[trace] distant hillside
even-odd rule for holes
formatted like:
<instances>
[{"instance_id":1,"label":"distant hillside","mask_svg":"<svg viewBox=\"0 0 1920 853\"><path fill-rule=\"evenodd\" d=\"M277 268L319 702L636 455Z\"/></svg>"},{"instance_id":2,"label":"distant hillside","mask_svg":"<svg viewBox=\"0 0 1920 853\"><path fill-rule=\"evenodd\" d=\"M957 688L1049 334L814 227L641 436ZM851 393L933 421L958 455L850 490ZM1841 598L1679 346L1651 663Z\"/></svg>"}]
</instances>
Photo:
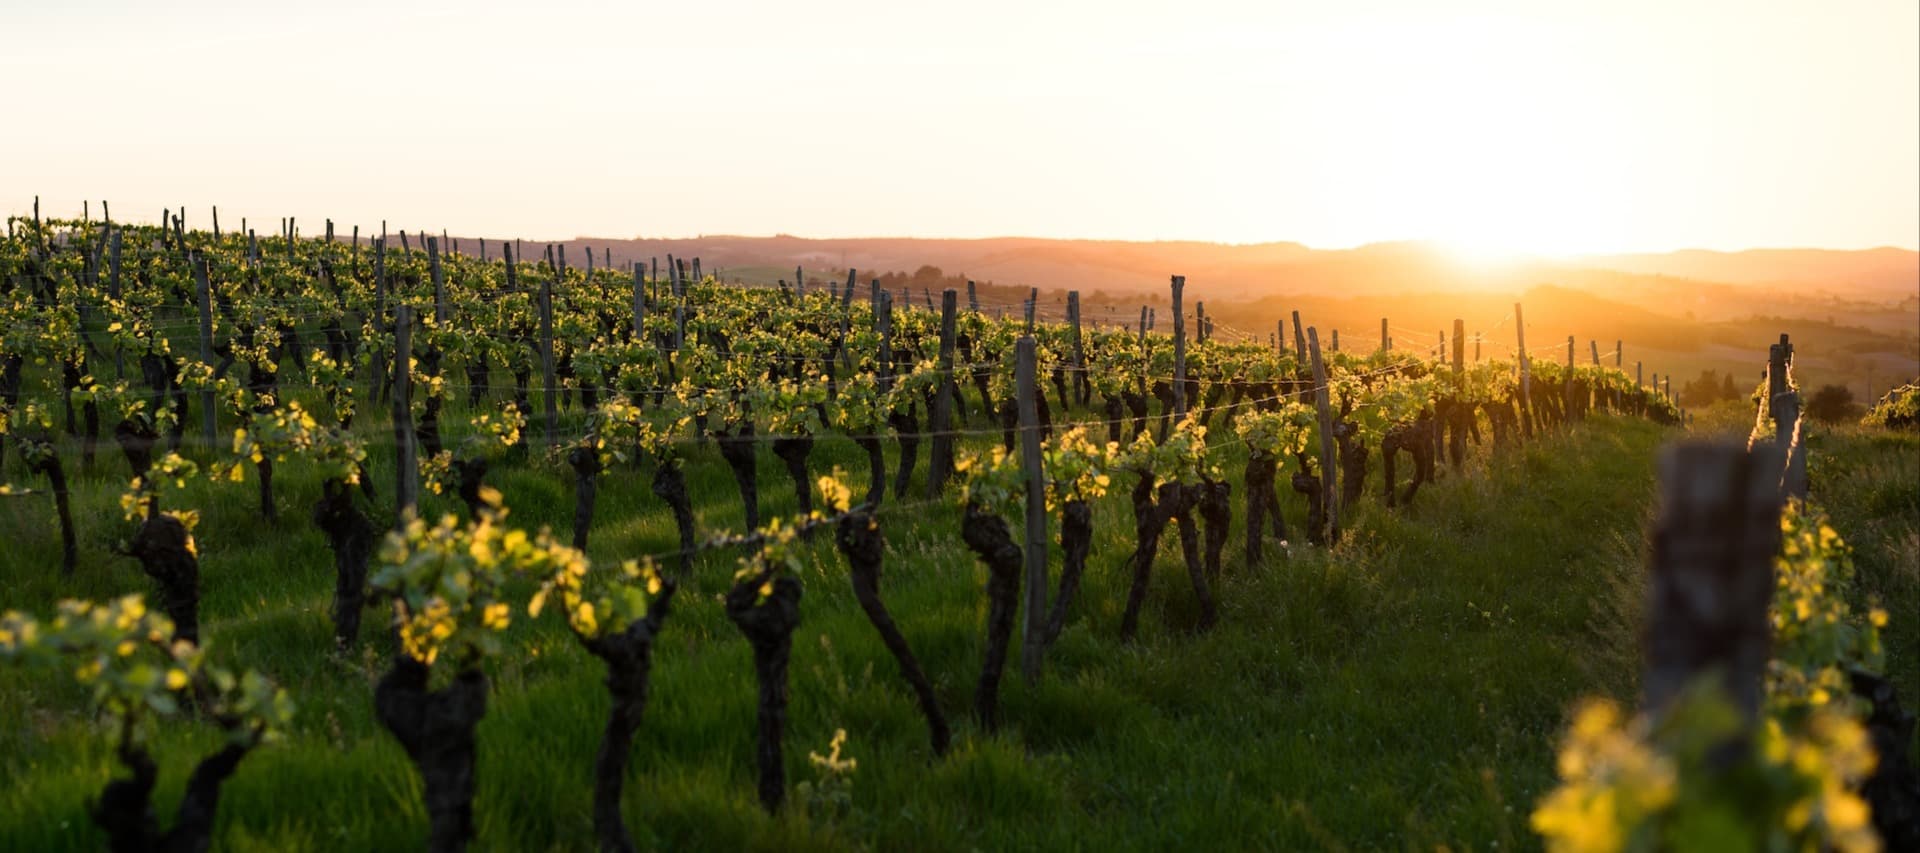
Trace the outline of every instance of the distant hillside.
<instances>
[{"instance_id":1,"label":"distant hillside","mask_svg":"<svg viewBox=\"0 0 1920 853\"><path fill-rule=\"evenodd\" d=\"M1771 249L1729 253L1693 250L1661 254L1592 256L1561 260L1538 259L1493 266L1470 265L1429 243L1384 243L1339 250L1318 250L1292 243L1232 245L1195 242L1141 242L1007 238L969 239L752 237L713 235L684 239L576 239L565 241L573 258L591 246L599 260L610 249L615 263L699 257L705 269L791 270L798 265L811 277L843 279L848 268L859 270L861 279L887 272L911 273L924 265L983 281L1061 291L1151 293L1164 290L1169 274L1183 273L1202 299L1251 300L1274 294L1353 296L1413 292L1521 292L1538 284L1553 284L1586 290L1682 317L1748 316L1782 299L1847 299L1892 304L1920 293L1920 252L1889 248L1855 251Z\"/></svg>"},{"instance_id":2,"label":"distant hillside","mask_svg":"<svg viewBox=\"0 0 1920 853\"><path fill-rule=\"evenodd\" d=\"M1785 331L1806 344L1798 372L1804 382L1845 382L1864 394L1870 376L1885 381L1920 373L1920 252L1889 248L1855 251L1772 249L1737 252L1691 251L1530 260L1500 265L1473 265L1434 245L1415 242L1383 243L1342 250L1316 250L1294 243L1234 245L1193 242L1139 242L1018 238L965 239L753 237L714 235L674 240L578 238L564 242L575 265L590 246L598 263L700 258L704 270L754 285L792 279L798 265L812 284L845 281L850 267L862 283L881 276L919 305L940 288L978 280L983 308L1016 313L1030 286L1041 290L1041 316L1061 317L1066 290L1081 291L1090 323L1136 325L1143 304L1167 323L1169 274L1187 276L1189 300L1204 301L1224 336L1244 335L1263 342L1295 310L1330 339L1337 329L1343 348L1370 351L1380 344L1380 320L1386 318L1396 348L1427 351L1460 317L1487 357L1506 357L1517 344L1512 312L1515 301L1524 302L1528 347L1538 357L1564 360L1567 335L1576 335L1575 359L1591 360L1595 341L1611 356L1613 341L1623 341L1625 367L1644 360L1652 371L1692 375L1705 368L1748 374L1754 350Z\"/></svg>"}]
</instances>

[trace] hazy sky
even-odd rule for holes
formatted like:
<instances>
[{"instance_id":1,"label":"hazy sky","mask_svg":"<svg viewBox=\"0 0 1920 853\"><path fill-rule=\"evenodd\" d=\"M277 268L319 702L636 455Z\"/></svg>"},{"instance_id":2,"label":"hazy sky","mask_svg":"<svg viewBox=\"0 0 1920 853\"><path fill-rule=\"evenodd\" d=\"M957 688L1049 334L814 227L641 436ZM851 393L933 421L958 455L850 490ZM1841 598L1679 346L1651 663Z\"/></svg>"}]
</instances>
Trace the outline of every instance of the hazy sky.
<instances>
[{"instance_id":1,"label":"hazy sky","mask_svg":"<svg viewBox=\"0 0 1920 853\"><path fill-rule=\"evenodd\" d=\"M808 236L1036 236L1301 242L1322 248L1415 237L1486 250L1587 251L1920 244L1920 5L1912 0L1497 2L1016 2L332 3L146 2L0 0L0 71L10 83L0 141L0 206L20 213L37 193L50 213L77 213L82 198L111 200L117 218L157 219L161 206L187 206L191 223L219 204L224 224L297 215L306 234L336 223L523 238L791 233Z\"/></svg>"}]
</instances>

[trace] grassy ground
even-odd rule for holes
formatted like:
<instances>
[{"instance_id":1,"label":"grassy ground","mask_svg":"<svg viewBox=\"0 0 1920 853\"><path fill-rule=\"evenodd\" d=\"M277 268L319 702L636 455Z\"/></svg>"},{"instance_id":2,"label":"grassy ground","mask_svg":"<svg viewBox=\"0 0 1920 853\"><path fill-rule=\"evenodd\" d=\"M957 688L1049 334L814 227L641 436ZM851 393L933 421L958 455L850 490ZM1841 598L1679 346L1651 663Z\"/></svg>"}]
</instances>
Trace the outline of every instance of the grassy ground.
<instances>
[{"instance_id":1,"label":"grassy ground","mask_svg":"<svg viewBox=\"0 0 1920 853\"><path fill-rule=\"evenodd\" d=\"M1226 848L1532 846L1525 815L1552 778L1552 752L1570 702L1588 692L1632 697L1641 531L1651 512L1654 450L1673 432L1599 415L1574 431L1444 478L1410 509L1387 513L1371 498L1350 517L1348 538L1332 552L1296 545L1291 556L1243 566L1237 532L1229 546L1219 626L1204 635L1174 548L1163 549L1138 644L1116 642L1132 518L1119 493L1097 506L1095 546L1078 611L1035 687L1011 674L1003 690L1004 730L990 737L965 718L983 647L985 571L958 541L957 510L915 498L882 516L888 542L884 595L958 725L953 753L936 761L908 691L853 600L843 562L824 536L813 548L793 662L787 765L791 782L815 778L806 756L844 727L857 768L849 809L795 799L778 819L762 815L753 798L754 683L748 648L716 601L731 574L731 554L707 556L680 597L657 652L653 698L635 750L624 812L641 846L720 849ZM200 487L178 504L201 507L203 630L218 661L262 669L287 686L302 707L293 735L248 757L224 790L216 845L235 850L417 849L426 827L416 776L399 748L372 719L371 686L390 651L383 636L348 660L328 655L331 558L306 515L318 486L291 465L280 480L281 522L266 526L254 515L252 487ZM607 706L597 664L549 617L510 630L515 649L494 666L491 708L479 731L478 848L510 851L590 847L590 766ZM0 734L0 849L97 849L84 804L117 769L105 731L84 712L84 696L50 678L0 670ZM26 497L0 504L0 604L45 613L60 596L100 597L149 589L133 561L111 557L122 462L106 456L78 482L83 565L72 580L59 578L51 506ZM645 474L616 468L604 476L591 553L605 560L672 548L671 521L647 492ZM529 464L490 474L521 524L566 527L572 491L560 468ZM163 815L177 800L187 770L218 738L208 726L172 721L157 736ZM690 487L702 529L738 528L738 498L716 455L706 449L690 465ZM770 514L790 510L794 498L775 461L762 456L763 505ZM862 483L864 463L848 442L823 441L814 467L842 464ZM1920 511L1889 490L1898 536L1911 544ZM1289 520L1297 532L1301 511L1289 494ZM1912 648L1911 622L1892 636ZM1816 482L1838 470L1816 462ZM368 614L372 636L387 613ZM1858 520L1835 509L1843 531Z\"/></svg>"}]
</instances>

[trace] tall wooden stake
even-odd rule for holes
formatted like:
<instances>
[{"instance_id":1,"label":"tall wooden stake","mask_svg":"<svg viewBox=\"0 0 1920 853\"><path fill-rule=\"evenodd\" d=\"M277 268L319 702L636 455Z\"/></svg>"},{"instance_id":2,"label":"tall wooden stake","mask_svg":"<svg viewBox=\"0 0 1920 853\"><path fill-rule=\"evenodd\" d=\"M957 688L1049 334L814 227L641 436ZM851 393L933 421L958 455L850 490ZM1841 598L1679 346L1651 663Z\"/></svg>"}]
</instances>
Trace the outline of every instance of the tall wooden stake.
<instances>
[{"instance_id":1,"label":"tall wooden stake","mask_svg":"<svg viewBox=\"0 0 1920 853\"><path fill-rule=\"evenodd\" d=\"M1780 545L1780 496L1776 486L1782 458L1778 448L1762 445L1749 450L1733 443L1688 442L1663 450L1658 465L1661 499L1650 551L1650 586L1644 640L1646 659L1642 681L1645 709L1658 715L1700 676L1712 671L1750 723L1756 718L1763 695L1763 676L1771 651L1769 604L1774 589L1773 562Z\"/></svg>"},{"instance_id":2,"label":"tall wooden stake","mask_svg":"<svg viewBox=\"0 0 1920 853\"><path fill-rule=\"evenodd\" d=\"M1325 511L1324 541L1330 545L1336 541L1339 529L1338 516L1339 494L1337 490L1337 475L1338 463L1327 373L1318 340L1317 327L1307 329L1307 342L1314 379L1314 395L1320 431L1320 457L1322 485L1322 499Z\"/></svg>"},{"instance_id":3,"label":"tall wooden stake","mask_svg":"<svg viewBox=\"0 0 1920 853\"><path fill-rule=\"evenodd\" d=\"M1022 671L1029 684L1038 683L1045 646L1048 546L1045 486L1036 398L1037 393L1035 343L1031 335L1024 335L1016 341L1016 378L1017 414L1021 440L1021 463L1026 473L1025 518L1025 617L1022 638Z\"/></svg>"},{"instance_id":4,"label":"tall wooden stake","mask_svg":"<svg viewBox=\"0 0 1920 853\"><path fill-rule=\"evenodd\" d=\"M1174 371L1172 393L1174 422L1178 423L1186 415L1185 382L1186 350L1185 327L1182 305L1185 278L1181 275L1173 275L1171 279L1171 288L1174 346Z\"/></svg>"},{"instance_id":5,"label":"tall wooden stake","mask_svg":"<svg viewBox=\"0 0 1920 853\"><path fill-rule=\"evenodd\" d=\"M393 369L392 416L395 443L396 477L396 530L404 530L407 517L416 509L418 492L418 468L414 443L416 439L410 409L411 391L410 367L412 308L404 303L397 308L393 329L395 340L395 353Z\"/></svg>"},{"instance_id":6,"label":"tall wooden stake","mask_svg":"<svg viewBox=\"0 0 1920 853\"><path fill-rule=\"evenodd\" d=\"M1533 424L1529 359L1524 336L1524 324L1521 303L1515 302L1514 311L1517 341L1517 358L1520 377L1520 396L1522 436L1530 439L1533 434Z\"/></svg>"},{"instance_id":7,"label":"tall wooden stake","mask_svg":"<svg viewBox=\"0 0 1920 853\"><path fill-rule=\"evenodd\" d=\"M553 278L543 276L539 302L541 345L541 357L543 381L545 391L544 428L546 444L550 447L557 444L557 419L558 394L555 367L552 320Z\"/></svg>"},{"instance_id":8,"label":"tall wooden stake","mask_svg":"<svg viewBox=\"0 0 1920 853\"><path fill-rule=\"evenodd\" d=\"M198 293L200 361L210 368L214 365L212 341L211 291L207 258L196 253L193 257L193 266ZM209 385L200 393L203 424L203 432L209 450L219 447L214 389Z\"/></svg>"},{"instance_id":9,"label":"tall wooden stake","mask_svg":"<svg viewBox=\"0 0 1920 853\"><path fill-rule=\"evenodd\" d=\"M930 500L938 495L952 471L954 464L954 437L951 432L956 389L954 370L958 295L956 289L948 288L943 291L941 306L941 319L938 363L940 379L932 410L931 430L933 434L930 451L927 495Z\"/></svg>"}]
</instances>

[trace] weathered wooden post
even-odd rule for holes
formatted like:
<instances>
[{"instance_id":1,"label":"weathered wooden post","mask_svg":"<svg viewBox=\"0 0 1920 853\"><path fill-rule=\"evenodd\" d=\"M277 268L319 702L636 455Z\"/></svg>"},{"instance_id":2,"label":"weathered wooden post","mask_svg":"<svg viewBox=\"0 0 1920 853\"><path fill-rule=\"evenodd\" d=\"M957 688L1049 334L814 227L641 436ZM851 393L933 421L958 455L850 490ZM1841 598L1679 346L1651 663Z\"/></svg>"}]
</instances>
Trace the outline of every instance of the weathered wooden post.
<instances>
[{"instance_id":1,"label":"weathered wooden post","mask_svg":"<svg viewBox=\"0 0 1920 853\"><path fill-rule=\"evenodd\" d=\"M644 344L646 340L644 332L645 302L645 290L644 267L635 261L632 265L632 328L634 341L639 344Z\"/></svg>"},{"instance_id":2,"label":"weathered wooden post","mask_svg":"<svg viewBox=\"0 0 1920 853\"><path fill-rule=\"evenodd\" d=\"M1383 316L1380 323L1380 350L1383 352L1390 350L1389 319Z\"/></svg>"},{"instance_id":3,"label":"weathered wooden post","mask_svg":"<svg viewBox=\"0 0 1920 853\"><path fill-rule=\"evenodd\" d=\"M1465 462L1467 432L1477 417L1472 404L1456 399L1448 409L1449 416L1444 424L1449 436L1448 454L1452 467L1458 470ZM1451 358L1456 388L1463 390L1467 387L1464 370L1465 343L1463 319L1454 319Z\"/></svg>"},{"instance_id":4,"label":"weathered wooden post","mask_svg":"<svg viewBox=\"0 0 1920 853\"><path fill-rule=\"evenodd\" d=\"M1782 333L1779 343L1769 347L1769 413L1774 420L1774 442L1784 455L1785 463L1779 485L1783 495L1802 498L1806 496L1805 450L1802 444L1799 394L1791 386L1791 368L1794 349L1787 334Z\"/></svg>"},{"instance_id":5,"label":"weathered wooden post","mask_svg":"<svg viewBox=\"0 0 1920 853\"><path fill-rule=\"evenodd\" d=\"M1457 375L1464 375L1464 355L1465 351L1464 328L1464 319L1455 319L1453 327L1452 351L1451 355L1453 372Z\"/></svg>"},{"instance_id":6,"label":"weathered wooden post","mask_svg":"<svg viewBox=\"0 0 1920 853\"><path fill-rule=\"evenodd\" d=\"M1517 342L1517 355L1520 378L1520 395L1522 438L1531 438L1533 434L1533 417L1530 392L1531 388L1529 364L1529 357L1524 340L1524 323L1521 303L1516 302L1514 308Z\"/></svg>"},{"instance_id":7,"label":"weathered wooden post","mask_svg":"<svg viewBox=\"0 0 1920 853\"><path fill-rule=\"evenodd\" d=\"M1182 307L1182 300L1185 280L1183 275L1173 275L1171 279L1171 288L1174 344L1174 371L1172 392L1173 406L1173 419L1176 424L1183 418L1186 412L1185 387L1186 342L1184 333L1185 329Z\"/></svg>"},{"instance_id":8,"label":"weathered wooden post","mask_svg":"<svg viewBox=\"0 0 1920 853\"><path fill-rule=\"evenodd\" d=\"M436 328L443 328L447 320L447 304L438 238L428 236L426 240L429 257L430 277L434 291L434 320Z\"/></svg>"},{"instance_id":9,"label":"weathered wooden post","mask_svg":"<svg viewBox=\"0 0 1920 853\"><path fill-rule=\"evenodd\" d=\"M393 329L395 341L392 388L392 418L395 443L396 483L396 530L404 530L407 517L416 510L419 475L414 446L415 436L410 408L411 396L410 368L412 308L404 303L397 308Z\"/></svg>"},{"instance_id":10,"label":"weathered wooden post","mask_svg":"<svg viewBox=\"0 0 1920 853\"><path fill-rule=\"evenodd\" d=\"M1651 543L1649 600L1644 640L1646 658L1643 685L1645 710L1657 715L1666 709L1699 676L1712 672L1750 724L1756 719L1763 695L1763 674L1770 656L1769 601L1774 588L1773 562L1780 546L1779 448L1762 445L1749 450L1732 443L1686 442L1665 449L1658 460L1661 499Z\"/></svg>"},{"instance_id":11,"label":"weathered wooden post","mask_svg":"<svg viewBox=\"0 0 1920 853\"><path fill-rule=\"evenodd\" d=\"M893 373L892 332L892 295L880 289L878 280L874 280L873 328L879 339L878 346L877 371L881 390L885 392L891 390Z\"/></svg>"},{"instance_id":12,"label":"weathered wooden post","mask_svg":"<svg viewBox=\"0 0 1920 853\"><path fill-rule=\"evenodd\" d=\"M1320 456L1322 487L1322 497L1325 513L1324 541L1330 545L1337 541L1339 495L1337 488L1338 455L1336 451L1333 421L1326 367L1320 349L1316 327L1307 329L1307 344L1310 354L1314 383L1314 395L1320 430Z\"/></svg>"},{"instance_id":13,"label":"weathered wooden post","mask_svg":"<svg viewBox=\"0 0 1920 853\"><path fill-rule=\"evenodd\" d=\"M1567 340L1565 368L1565 374L1563 378L1563 412L1569 426L1579 410L1576 406L1576 383L1574 378L1575 364L1575 351L1576 343L1574 335L1568 335Z\"/></svg>"},{"instance_id":14,"label":"weathered wooden post","mask_svg":"<svg viewBox=\"0 0 1920 853\"><path fill-rule=\"evenodd\" d=\"M1087 371L1082 331L1081 304L1078 290L1069 291L1067 307L1071 329L1072 349L1072 366L1075 376L1075 391L1079 403L1084 406L1090 400L1091 384Z\"/></svg>"},{"instance_id":15,"label":"weathered wooden post","mask_svg":"<svg viewBox=\"0 0 1920 853\"><path fill-rule=\"evenodd\" d=\"M1294 331L1295 351L1304 362L1308 357L1308 350L1304 328L1302 325L1300 312L1296 310L1291 312Z\"/></svg>"},{"instance_id":16,"label":"weathered wooden post","mask_svg":"<svg viewBox=\"0 0 1920 853\"><path fill-rule=\"evenodd\" d=\"M1029 684L1038 683L1045 646L1048 546L1045 486L1036 398L1037 393L1035 343L1031 335L1018 338L1016 345L1017 418L1021 437L1021 464L1026 473L1025 518L1025 617L1022 638L1022 670Z\"/></svg>"},{"instance_id":17,"label":"weathered wooden post","mask_svg":"<svg viewBox=\"0 0 1920 853\"><path fill-rule=\"evenodd\" d=\"M200 361L210 369L214 366L212 343L211 287L209 279L208 259L196 252L192 257L194 274L196 279L199 314L199 337ZM209 377L209 382L200 393L203 424L203 434L210 452L219 447L215 401L215 394Z\"/></svg>"},{"instance_id":18,"label":"weathered wooden post","mask_svg":"<svg viewBox=\"0 0 1920 853\"><path fill-rule=\"evenodd\" d=\"M541 345L541 360L544 389L544 430L546 444L550 447L556 445L558 440L557 427L558 391L556 378L552 324L553 277L547 277L542 280L539 302Z\"/></svg>"},{"instance_id":19,"label":"weathered wooden post","mask_svg":"<svg viewBox=\"0 0 1920 853\"><path fill-rule=\"evenodd\" d=\"M954 372L958 293L953 287L943 290L938 361L939 381L931 416L932 442L930 452L927 496L930 500L939 494L954 466L954 436L952 432L952 417L957 388Z\"/></svg>"}]
</instances>

